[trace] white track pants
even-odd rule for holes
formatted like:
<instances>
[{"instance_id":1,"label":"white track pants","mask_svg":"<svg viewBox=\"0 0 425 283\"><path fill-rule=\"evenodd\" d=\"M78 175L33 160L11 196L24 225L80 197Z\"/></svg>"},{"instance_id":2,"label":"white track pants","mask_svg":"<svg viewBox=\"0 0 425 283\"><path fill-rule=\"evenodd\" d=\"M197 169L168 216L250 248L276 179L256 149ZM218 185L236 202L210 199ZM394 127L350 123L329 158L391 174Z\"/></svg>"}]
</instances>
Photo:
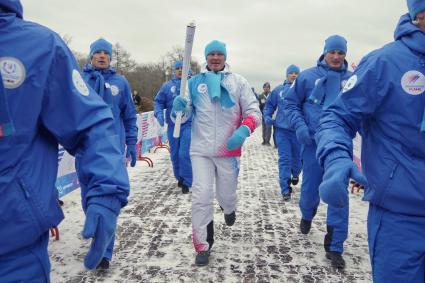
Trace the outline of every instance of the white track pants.
<instances>
[{"instance_id":1,"label":"white track pants","mask_svg":"<svg viewBox=\"0 0 425 283\"><path fill-rule=\"evenodd\" d=\"M236 210L236 203L237 199L236 192L240 161L240 157L215 157L195 156L191 156L193 174L192 195L192 226L193 232L192 239L196 252L209 250L214 242L213 237L214 230L213 226L214 200L214 182L216 186L216 197L219 204L223 209L225 214L229 214Z\"/></svg>"}]
</instances>

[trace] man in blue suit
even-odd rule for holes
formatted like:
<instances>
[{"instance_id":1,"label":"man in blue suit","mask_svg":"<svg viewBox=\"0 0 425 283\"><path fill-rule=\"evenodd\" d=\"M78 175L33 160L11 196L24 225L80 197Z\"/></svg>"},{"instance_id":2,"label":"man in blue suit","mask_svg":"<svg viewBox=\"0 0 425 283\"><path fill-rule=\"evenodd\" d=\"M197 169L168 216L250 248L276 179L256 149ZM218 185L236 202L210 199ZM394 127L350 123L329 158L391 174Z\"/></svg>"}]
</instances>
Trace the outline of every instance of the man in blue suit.
<instances>
[{"instance_id":1,"label":"man in blue suit","mask_svg":"<svg viewBox=\"0 0 425 283\"><path fill-rule=\"evenodd\" d=\"M308 234L310 230L312 221L316 213L320 200L318 188L322 180L323 172L316 158L316 145L313 138L317 128L322 111L332 104L351 73L347 70L348 64L345 59L347 48L347 42L342 36L334 35L326 39L323 53L317 61L317 66L308 69L301 72L289 90L287 95L284 99L284 110L287 114L289 123L295 131L298 141L302 144L303 178L299 205L301 210L302 218L300 224L300 229L303 234ZM327 217L327 233L324 240L324 245L327 257L335 268L341 269L345 267L345 262L342 256L343 244L347 237L348 229L348 216L349 210L348 205L339 209L328 204Z\"/></svg>"},{"instance_id":2,"label":"man in blue suit","mask_svg":"<svg viewBox=\"0 0 425 283\"><path fill-rule=\"evenodd\" d=\"M160 125L164 126L165 120L168 126L167 133L170 146L170 154L174 175L178 182L178 187L181 187L183 194L187 194L192 186L192 169L190 155L189 156L191 137L191 119L185 123L181 124L180 138L173 138L174 124L170 116L174 98L180 94L180 86L182 74L183 61L176 61L174 65L174 74L172 79L164 83L154 99L154 114ZM164 116L164 110L166 110L165 117Z\"/></svg>"},{"instance_id":3,"label":"man in blue suit","mask_svg":"<svg viewBox=\"0 0 425 283\"><path fill-rule=\"evenodd\" d=\"M115 128L120 140L120 148L123 155L131 158L131 166L134 167L137 160L136 146L137 140L137 133L138 129L136 125L137 117L131 93L131 88L126 78L116 73L116 71L110 64L112 57L112 44L101 37L90 45L90 63L85 65L82 76L85 80L99 95L111 109L114 117L114 122ZM110 243L104 256L98 267L104 269L108 269L112 256L114 244L114 237ZM87 188L87 183L80 179L81 191L83 198ZM77 167L80 165L77 162Z\"/></svg>"},{"instance_id":4,"label":"man in blue suit","mask_svg":"<svg viewBox=\"0 0 425 283\"><path fill-rule=\"evenodd\" d=\"M374 282L425 282L425 114L425 0L407 0L409 12L401 17L394 34L394 41L364 57L355 72L334 104L325 111L316 135L318 145L317 154L320 163L324 168L323 182L320 187L320 195L323 201L335 207L345 207L348 203L347 185L350 177L366 185L364 200L369 201L368 228L369 251ZM358 130L362 137L362 168L368 181L358 171L352 160L352 139Z\"/></svg>"},{"instance_id":5,"label":"man in blue suit","mask_svg":"<svg viewBox=\"0 0 425 283\"><path fill-rule=\"evenodd\" d=\"M285 201L290 200L292 191L291 184L294 185L298 184L300 171L301 171L300 146L295 134L284 114L283 107L284 98L288 91L291 85L299 74L300 70L296 65L290 65L286 71L286 78L283 84L277 86L268 97L263 112L263 116L266 124L275 127L276 141L278 152L278 163L280 187L282 196ZM276 117L274 120L272 115L276 112Z\"/></svg>"},{"instance_id":6,"label":"man in blue suit","mask_svg":"<svg viewBox=\"0 0 425 283\"><path fill-rule=\"evenodd\" d=\"M86 216L83 232L83 238L93 238L90 249L84 260L85 266L90 269L95 268L101 260L115 232L117 218L122 207L126 204L129 191L129 182L111 110L98 95L82 79L77 62L66 45L57 34L40 25L23 20L23 9L19 0L0 0L0 94L0 277L0 282L49 282L50 264L47 248L49 237L49 228L58 225L64 216L57 200L58 194L55 184L58 164L58 143L78 159L78 175L87 185L82 201Z\"/></svg>"}]
</instances>

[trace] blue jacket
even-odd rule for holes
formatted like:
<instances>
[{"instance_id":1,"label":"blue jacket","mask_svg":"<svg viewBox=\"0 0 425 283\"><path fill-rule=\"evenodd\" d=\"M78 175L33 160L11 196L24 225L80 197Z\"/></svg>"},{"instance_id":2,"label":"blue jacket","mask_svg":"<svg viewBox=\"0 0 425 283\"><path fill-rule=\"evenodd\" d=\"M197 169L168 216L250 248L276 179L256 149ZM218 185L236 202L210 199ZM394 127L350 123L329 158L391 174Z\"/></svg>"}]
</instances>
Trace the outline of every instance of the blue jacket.
<instances>
[{"instance_id":1,"label":"blue jacket","mask_svg":"<svg viewBox=\"0 0 425 283\"><path fill-rule=\"evenodd\" d=\"M113 115L115 119L115 126L120 138L121 147L124 152L125 145L135 145L137 142L137 133L138 129L136 124L137 118L135 109L131 93L131 89L129 84L125 77L117 74L115 70L111 67L105 70L96 70L88 63L84 68L83 73L83 77L94 90L96 80L92 73L100 72L105 81L105 96L110 94L113 98L106 98L104 97L105 102L111 99L112 103L111 107Z\"/></svg>"},{"instance_id":2,"label":"blue jacket","mask_svg":"<svg viewBox=\"0 0 425 283\"><path fill-rule=\"evenodd\" d=\"M323 63L324 55L321 55L317 63L317 66L305 70L300 73L290 88L284 99L283 107L289 123L292 129L296 130L305 124L308 128L311 136L313 137L316 131L322 111L322 105L309 99L312 92L319 80L326 75L327 71L331 68L325 63ZM346 81L351 76L351 72L347 70L347 62L344 62L343 68L340 70L341 82L341 89Z\"/></svg>"},{"instance_id":3,"label":"blue jacket","mask_svg":"<svg viewBox=\"0 0 425 283\"><path fill-rule=\"evenodd\" d=\"M269 117L268 118L272 119L273 113L277 110L274 124L276 127L285 129L293 131L287 119L284 115L283 106L284 97L292 84L286 81L284 83L275 87L267 99L263 112L264 118Z\"/></svg>"},{"instance_id":4,"label":"blue jacket","mask_svg":"<svg viewBox=\"0 0 425 283\"><path fill-rule=\"evenodd\" d=\"M105 200L102 205L118 212L127 202L129 183L114 127L112 113L108 107L91 88L87 87L80 74L78 64L70 51L57 34L40 25L22 20L22 7L14 13L0 13L0 69L3 80L4 89L0 90L0 95L5 95L15 132L0 139L0 256L30 245L51 227L58 225L64 216L57 201L58 193L55 185L58 163L58 141L71 155L79 154L82 165L78 173L85 178L89 185L85 200L88 204ZM20 1L1 0L2 6L14 5Z\"/></svg>"},{"instance_id":5,"label":"blue jacket","mask_svg":"<svg viewBox=\"0 0 425 283\"><path fill-rule=\"evenodd\" d=\"M362 167L368 181L364 199L393 212L424 217L425 211L425 134L420 132L425 106L425 45L423 41L417 43L421 45L422 52L413 49L403 41L416 32L425 39L425 34L417 29L410 21L408 14L401 18L395 34L395 41L365 56L334 105L325 111L316 138L318 145L317 155L322 165L328 153L333 152L334 156L346 152L350 153L351 142L357 130L362 135Z\"/></svg>"},{"instance_id":6,"label":"blue jacket","mask_svg":"<svg viewBox=\"0 0 425 283\"><path fill-rule=\"evenodd\" d=\"M174 126L174 122L171 120L170 116L172 108L174 98L180 94L180 89L181 79L174 77L174 78L164 83L156 95L154 99L154 113L155 117L160 117L164 118L164 109L166 109L166 119L162 119L170 126Z\"/></svg>"}]
</instances>

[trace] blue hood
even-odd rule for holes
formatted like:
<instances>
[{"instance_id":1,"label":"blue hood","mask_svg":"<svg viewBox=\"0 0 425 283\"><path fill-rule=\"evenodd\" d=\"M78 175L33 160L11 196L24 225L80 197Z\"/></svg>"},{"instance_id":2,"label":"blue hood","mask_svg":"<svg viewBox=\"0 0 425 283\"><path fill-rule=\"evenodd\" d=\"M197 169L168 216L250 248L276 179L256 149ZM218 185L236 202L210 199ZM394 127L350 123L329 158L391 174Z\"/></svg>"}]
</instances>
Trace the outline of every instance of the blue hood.
<instances>
[{"instance_id":1,"label":"blue hood","mask_svg":"<svg viewBox=\"0 0 425 283\"><path fill-rule=\"evenodd\" d=\"M415 25L411 21L409 14L406 14L401 17L394 33L395 40L400 40L407 46L411 49L422 54L425 54L425 32L420 29Z\"/></svg>"},{"instance_id":2,"label":"blue hood","mask_svg":"<svg viewBox=\"0 0 425 283\"><path fill-rule=\"evenodd\" d=\"M17 16L18 17L22 19L23 17L23 10L20 0L0 0L0 7L1 7L8 12L11 12L16 14Z\"/></svg>"},{"instance_id":3,"label":"blue hood","mask_svg":"<svg viewBox=\"0 0 425 283\"><path fill-rule=\"evenodd\" d=\"M414 32L421 32L421 31L418 27L413 24L412 23L409 14L406 14L401 16L394 32L394 38L395 40L399 40L404 36L406 36L413 33Z\"/></svg>"}]
</instances>

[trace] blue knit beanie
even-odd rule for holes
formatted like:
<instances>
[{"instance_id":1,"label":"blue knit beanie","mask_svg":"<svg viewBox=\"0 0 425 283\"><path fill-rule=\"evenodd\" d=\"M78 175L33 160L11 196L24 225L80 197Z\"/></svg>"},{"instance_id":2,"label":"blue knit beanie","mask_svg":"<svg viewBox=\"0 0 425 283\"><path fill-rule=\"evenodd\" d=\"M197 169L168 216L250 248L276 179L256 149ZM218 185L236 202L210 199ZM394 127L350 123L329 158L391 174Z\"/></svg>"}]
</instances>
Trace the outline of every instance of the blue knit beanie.
<instances>
[{"instance_id":1,"label":"blue knit beanie","mask_svg":"<svg viewBox=\"0 0 425 283\"><path fill-rule=\"evenodd\" d=\"M300 70L298 66L291 64L293 65L288 66L288 68L286 70L286 76L287 76L291 73L295 73L299 74Z\"/></svg>"},{"instance_id":2,"label":"blue knit beanie","mask_svg":"<svg viewBox=\"0 0 425 283\"><path fill-rule=\"evenodd\" d=\"M4 10L9 11L16 14L16 16L22 19L23 17L23 9L21 4L19 0L8 0L6 1L0 0L0 6L4 8Z\"/></svg>"},{"instance_id":3,"label":"blue knit beanie","mask_svg":"<svg viewBox=\"0 0 425 283\"><path fill-rule=\"evenodd\" d=\"M178 68L182 68L183 66L183 61L179 60L177 61L176 61L173 67L174 70Z\"/></svg>"},{"instance_id":4,"label":"blue knit beanie","mask_svg":"<svg viewBox=\"0 0 425 283\"><path fill-rule=\"evenodd\" d=\"M425 0L407 0L407 4L410 16L413 21L415 19L417 14L424 11L425 9Z\"/></svg>"},{"instance_id":5,"label":"blue knit beanie","mask_svg":"<svg viewBox=\"0 0 425 283\"><path fill-rule=\"evenodd\" d=\"M90 60L96 52L103 51L104 51L109 54L110 58L111 61L112 59L112 44L102 38L100 38L92 43L90 46Z\"/></svg>"},{"instance_id":6,"label":"blue knit beanie","mask_svg":"<svg viewBox=\"0 0 425 283\"><path fill-rule=\"evenodd\" d=\"M226 60L227 56L226 46L223 42L216 40L214 40L212 41L206 45L205 50L205 57L206 59L208 55L213 52L217 52L223 54Z\"/></svg>"},{"instance_id":7,"label":"blue knit beanie","mask_svg":"<svg viewBox=\"0 0 425 283\"><path fill-rule=\"evenodd\" d=\"M325 40L325 43L324 50L323 54L336 50L337 51L341 51L345 53L347 53L347 42L345 38L341 36L337 35L333 35L329 37Z\"/></svg>"}]
</instances>

